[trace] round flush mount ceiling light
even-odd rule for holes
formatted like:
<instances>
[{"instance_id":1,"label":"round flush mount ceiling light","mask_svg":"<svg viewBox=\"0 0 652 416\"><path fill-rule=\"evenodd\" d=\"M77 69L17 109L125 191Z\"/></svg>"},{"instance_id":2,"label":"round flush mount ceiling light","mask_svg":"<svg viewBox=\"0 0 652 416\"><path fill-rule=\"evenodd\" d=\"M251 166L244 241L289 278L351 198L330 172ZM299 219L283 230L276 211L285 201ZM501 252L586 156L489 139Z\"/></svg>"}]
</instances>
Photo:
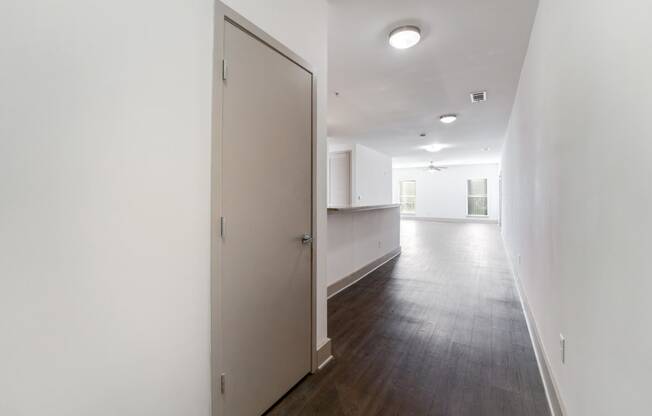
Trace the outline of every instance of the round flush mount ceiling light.
<instances>
[{"instance_id":1,"label":"round flush mount ceiling light","mask_svg":"<svg viewBox=\"0 0 652 416\"><path fill-rule=\"evenodd\" d=\"M430 144L432 145L424 146L423 149L429 152L434 153L438 152L446 148L446 146L441 144Z\"/></svg>"},{"instance_id":2,"label":"round flush mount ceiling light","mask_svg":"<svg viewBox=\"0 0 652 416\"><path fill-rule=\"evenodd\" d=\"M395 29L390 32L389 37L389 42L391 46L397 49L406 49L410 48L414 46L419 42L421 37L421 33L420 29L416 26L408 25L410 26L402 26Z\"/></svg>"},{"instance_id":3,"label":"round flush mount ceiling light","mask_svg":"<svg viewBox=\"0 0 652 416\"><path fill-rule=\"evenodd\" d=\"M445 114L447 115L443 115L440 117L440 121L445 124L450 124L456 121L457 119L457 115L453 114Z\"/></svg>"}]
</instances>

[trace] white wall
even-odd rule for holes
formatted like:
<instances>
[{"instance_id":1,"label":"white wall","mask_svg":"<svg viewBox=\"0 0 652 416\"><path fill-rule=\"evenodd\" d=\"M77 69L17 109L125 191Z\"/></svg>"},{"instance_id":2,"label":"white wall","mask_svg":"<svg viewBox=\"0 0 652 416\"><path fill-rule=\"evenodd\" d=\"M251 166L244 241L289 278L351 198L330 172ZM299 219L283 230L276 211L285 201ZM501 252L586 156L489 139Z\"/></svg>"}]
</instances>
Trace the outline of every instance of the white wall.
<instances>
[{"instance_id":1,"label":"white wall","mask_svg":"<svg viewBox=\"0 0 652 416\"><path fill-rule=\"evenodd\" d=\"M530 304L550 364L569 416L649 415L652 405L650 375L652 368L652 308L649 298L652 291L652 217L646 214L652 211L652 125L649 120L651 105L645 98L652 95L652 55L650 51L652 3L647 0L620 2L581 0L541 0L509 127L502 160L504 200L503 232L506 245ZM567 361L562 365L559 350L559 333L567 338Z\"/></svg>"},{"instance_id":2,"label":"white wall","mask_svg":"<svg viewBox=\"0 0 652 416\"><path fill-rule=\"evenodd\" d=\"M392 208L368 211L340 212L329 212L328 217L328 232L329 240L328 263L328 284L330 285L355 272L363 267L400 247L400 217L398 207Z\"/></svg>"},{"instance_id":3,"label":"white wall","mask_svg":"<svg viewBox=\"0 0 652 416\"><path fill-rule=\"evenodd\" d=\"M392 202L392 161L390 157L373 149L357 144L331 144L327 147L329 152L350 151L352 156L352 197L353 205L362 206L388 204Z\"/></svg>"},{"instance_id":4,"label":"white wall","mask_svg":"<svg viewBox=\"0 0 652 416\"><path fill-rule=\"evenodd\" d=\"M0 15L0 196L0 415L208 415L210 410L209 367L210 304L209 295L211 93L213 1L207 0L136 0L56 2L5 0ZM228 3L314 64L320 76L318 190L322 211L318 222L320 251L326 253L325 133L326 1L277 0L273 7L262 7L260 1L232 1ZM320 257L320 338L325 339L326 258Z\"/></svg>"},{"instance_id":5,"label":"white wall","mask_svg":"<svg viewBox=\"0 0 652 416\"><path fill-rule=\"evenodd\" d=\"M499 214L499 184L500 166L495 164L479 165L452 166L445 170L430 174L425 168L397 168L393 170L393 201L399 203L400 181L405 180L415 180L417 189L416 217L423 218L456 219L467 219L467 179L487 178L488 194L488 220L498 220Z\"/></svg>"},{"instance_id":6,"label":"white wall","mask_svg":"<svg viewBox=\"0 0 652 416\"><path fill-rule=\"evenodd\" d=\"M331 152L328 156L328 206L350 206L352 194L352 156L351 152Z\"/></svg>"},{"instance_id":7,"label":"white wall","mask_svg":"<svg viewBox=\"0 0 652 416\"><path fill-rule=\"evenodd\" d=\"M358 205L374 205L391 203L392 195L392 161L390 157L384 154L364 146L356 144L355 161L355 174L356 182L354 202Z\"/></svg>"}]
</instances>

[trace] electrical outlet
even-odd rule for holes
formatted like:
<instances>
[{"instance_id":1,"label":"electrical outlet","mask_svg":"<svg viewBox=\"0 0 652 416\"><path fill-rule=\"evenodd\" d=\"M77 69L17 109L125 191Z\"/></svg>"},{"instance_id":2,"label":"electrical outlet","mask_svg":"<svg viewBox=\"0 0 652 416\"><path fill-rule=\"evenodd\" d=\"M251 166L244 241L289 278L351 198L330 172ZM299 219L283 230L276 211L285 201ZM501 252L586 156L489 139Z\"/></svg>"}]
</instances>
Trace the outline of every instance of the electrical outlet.
<instances>
[{"instance_id":1,"label":"electrical outlet","mask_svg":"<svg viewBox=\"0 0 652 416\"><path fill-rule=\"evenodd\" d=\"M517 261L518 265L521 265L522 263L522 258L520 254L517 257Z\"/></svg>"},{"instance_id":2,"label":"electrical outlet","mask_svg":"<svg viewBox=\"0 0 652 416\"><path fill-rule=\"evenodd\" d=\"M382 247L382 243L379 239L378 244L378 248L381 248Z\"/></svg>"},{"instance_id":3,"label":"electrical outlet","mask_svg":"<svg viewBox=\"0 0 652 416\"><path fill-rule=\"evenodd\" d=\"M560 333L559 338L560 336L560 352L561 360L562 364L565 364L566 358L566 340L563 334Z\"/></svg>"}]
</instances>

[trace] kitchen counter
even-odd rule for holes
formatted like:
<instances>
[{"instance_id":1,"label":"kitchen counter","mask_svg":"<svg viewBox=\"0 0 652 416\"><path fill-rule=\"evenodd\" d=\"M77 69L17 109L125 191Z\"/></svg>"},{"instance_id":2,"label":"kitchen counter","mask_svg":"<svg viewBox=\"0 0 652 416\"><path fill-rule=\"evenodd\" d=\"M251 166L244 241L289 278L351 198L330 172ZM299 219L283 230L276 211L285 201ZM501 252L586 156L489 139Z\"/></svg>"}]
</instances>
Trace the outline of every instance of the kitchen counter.
<instances>
[{"instance_id":1,"label":"kitchen counter","mask_svg":"<svg viewBox=\"0 0 652 416\"><path fill-rule=\"evenodd\" d=\"M379 205L356 206L328 207L328 212L347 212L368 211L375 210L396 208L400 207L400 204L383 204Z\"/></svg>"},{"instance_id":2,"label":"kitchen counter","mask_svg":"<svg viewBox=\"0 0 652 416\"><path fill-rule=\"evenodd\" d=\"M336 207L328 207L328 255L327 259L328 295L331 296L362 278L375 269L400 253L400 204L383 204L379 205Z\"/></svg>"}]
</instances>

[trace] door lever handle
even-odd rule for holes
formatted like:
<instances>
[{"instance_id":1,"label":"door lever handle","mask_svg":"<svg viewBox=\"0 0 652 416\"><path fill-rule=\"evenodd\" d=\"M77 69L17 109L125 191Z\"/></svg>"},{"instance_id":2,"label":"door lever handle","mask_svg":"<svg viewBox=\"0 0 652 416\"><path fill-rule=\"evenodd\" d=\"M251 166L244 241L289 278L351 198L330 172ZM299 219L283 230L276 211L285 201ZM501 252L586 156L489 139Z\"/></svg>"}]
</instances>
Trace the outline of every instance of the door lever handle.
<instances>
[{"instance_id":1,"label":"door lever handle","mask_svg":"<svg viewBox=\"0 0 652 416\"><path fill-rule=\"evenodd\" d=\"M309 234L304 234L301 240L302 244L308 244L312 243L313 239L313 237Z\"/></svg>"}]
</instances>

